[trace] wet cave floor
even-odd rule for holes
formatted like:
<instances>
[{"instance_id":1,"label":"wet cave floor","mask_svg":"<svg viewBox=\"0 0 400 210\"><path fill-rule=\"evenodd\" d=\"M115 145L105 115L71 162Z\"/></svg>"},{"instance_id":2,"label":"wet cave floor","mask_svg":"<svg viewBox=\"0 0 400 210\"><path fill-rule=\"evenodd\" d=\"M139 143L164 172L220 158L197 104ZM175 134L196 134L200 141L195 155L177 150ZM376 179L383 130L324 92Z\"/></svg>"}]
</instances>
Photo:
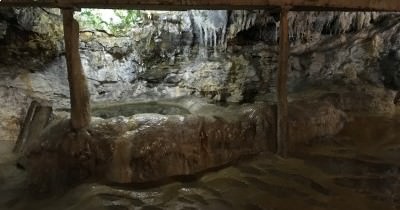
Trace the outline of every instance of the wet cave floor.
<instances>
[{"instance_id":1,"label":"wet cave floor","mask_svg":"<svg viewBox=\"0 0 400 210\"><path fill-rule=\"evenodd\" d=\"M34 199L26 188L25 173L15 167L15 157L11 154L12 142L1 142L0 149L0 209L59 210L83 210L99 209L116 210L139 209L250 209L271 209L282 210L289 209L304 210L327 209L350 209L377 210L400 209L400 117L393 117L354 117L337 136L315 140L307 144L296 147L297 152L292 154L290 158L284 159L270 155L261 155L250 160L243 160L232 166L213 172L208 172L195 181L181 182L174 182L158 187L146 189L138 189L127 187L108 186L94 183L86 183L76 187L61 195L55 195L42 199Z\"/></svg>"}]
</instances>

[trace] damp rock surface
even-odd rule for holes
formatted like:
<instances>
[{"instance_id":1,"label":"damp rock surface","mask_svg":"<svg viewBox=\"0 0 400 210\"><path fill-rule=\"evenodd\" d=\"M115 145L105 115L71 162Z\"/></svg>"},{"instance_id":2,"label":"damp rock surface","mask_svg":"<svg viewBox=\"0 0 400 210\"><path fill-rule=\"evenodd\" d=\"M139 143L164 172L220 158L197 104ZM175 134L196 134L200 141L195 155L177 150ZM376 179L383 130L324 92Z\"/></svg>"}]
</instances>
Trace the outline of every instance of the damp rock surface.
<instances>
[{"instance_id":1,"label":"damp rock surface","mask_svg":"<svg viewBox=\"0 0 400 210\"><path fill-rule=\"evenodd\" d=\"M256 209L299 210L317 209L323 210L330 209L334 210L345 209L374 209L378 210L397 209L399 205L398 171L400 166L398 162L400 157L398 153L399 143L397 128L400 122L397 117L373 116L358 116L347 122L343 130L333 137L319 139L299 146L297 152L292 152L289 158L284 159L271 155L262 155L249 160L243 160L226 168L208 172L194 179L174 181L157 186L143 188L127 185L108 185L103 183L93 182L78 185L61 194L40 199L32 199L26 193L26 186L23 181L26 175L23 171L16 170L11 174L16 178L13 182L4 174L10 174L13 169L14 158L3 158L5 154L11 154L12 145L3 147L5 142L0 142L2 147L0 159L0 180L7 180L0 187L0 209L20 210L28 208L33 210L68 209L171 209L236 209L241 210Z\"/></svg>"},{"instance_id":2,"label":"damp rock surface","mask_svg":"<svg viewBox=\"0 0 400 210\"><path fill-rule=\"evenodd\" d=\"M126 117L121 116L105 119L93 117L92 123L86 131L73 132L69 126L69 120L65 118L54 122L43 133L38 144L34 146L26 153L27 167L32 188L41 191L52 190L59 180L67 186L74 183L79 183L89 178L123 184L161 182L177 176L194 175L213 168L222 167L243 158L263 153L276 152L276 121L274 107L265 103L234 105L223 107L206 103L200 99L192 98L184 98L174 102L188 110L191 114L179 115L163 115L152 113L137 114ZM296 102L291 105L290 130L290 150L297 151L297 146L309 142L314 139L334 135L340 131L346 121L346 114L328 103L316 101L312 102Z\"/></svg>"},{"instance_id":3,"label":"damp rock surface","mask_svg":"<svg viewBox=\"0 0 400 210\"><path fill-rule=\"evenodd\" d=\"M279 19L275 12L261 11L245 11L241 10L227 11L171 11L165 12L145 11L141 23L128 29L126 34L121 35L109 34L105 31L82 28L80 35L80 50L83 68L88 79L92 103L121 103L146 102L161 99L168 99L191 95L206 98L218 102L253 102L260 97L274 98L278 55L277 47ZM291 12L289 16L291 45L292 51L288 84L290 93L295 93L309 85L333 83L340 86L361 87L366 84L371 84L376 88L397 90L399 86L398 70L399 32L399 14L366 12L327 12ZM20 125L32 100L46 101L52 103L54 108L69 108L69 94L63 44L60 12L55 9L26 8L24 9L0 9L0 47L5 50L0 51L0 94L4 100L0 101L5 114L0 115L0 132L7 140L16 141ZM394 98L385 94L374 98ZM372 95L366 90L366 98Z\"/></svg>"},{"instance_id":4,"label":"damp rock surface","mask_svg":"<svg viewBox=\"0 0 400 210\"><path fill-rule=\"evenodd\" d=\"M29 153L28 158L30 162L28 167L33 176L33 183L42 186L43 182L50 184L49 180L42 177L53 177L62 176L61 180L70 181L76 181L91 177L104 178L112 182L121 183L137 183L159 181L173 176L194 174L210 168L222 166L243 156L254 155L267 150L268 142L273 142L272 121L272 111L266 106L258 105L224 108L209 104L202 104L195 100L183 100L181 104L186 105L192 114L188 115L163 115L151 113L134 115L127 117L121 116L107 119L95 118L88 131L75 133L70 130L68 119L54 122L43 135L41 143ZM45 171L42 167L52 167L52 171Z\"/></svg>"},{"instance_id":5,"label":"damp rock surface","mask_svg":"<svg viewBox=\"0 0 400 210\"><path fill-rule=\"evenodd\" d=\"M184 108L177 105L165 104L154 102L152 103L136 103L130 104L110 105L101 107L97 107L92 110L92 115L96 117L100 117L105 119L119 116L123 116L128 117L136 114L147 113L155 113L163 115L186 115L191 113Z\"/></svg>"}]
</instances>

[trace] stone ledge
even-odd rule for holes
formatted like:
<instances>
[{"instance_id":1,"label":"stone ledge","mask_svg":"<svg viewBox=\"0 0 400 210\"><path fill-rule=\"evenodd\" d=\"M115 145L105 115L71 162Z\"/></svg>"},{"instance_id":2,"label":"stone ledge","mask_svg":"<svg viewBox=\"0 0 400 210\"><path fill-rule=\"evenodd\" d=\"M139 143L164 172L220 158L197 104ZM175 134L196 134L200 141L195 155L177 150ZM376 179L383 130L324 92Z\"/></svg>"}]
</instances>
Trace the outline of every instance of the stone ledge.
<instances>
[{"instance_id":1,"label":"stone ledge","mask_svg":"<svg viewBox=\"0 0 400 210\"><path fill-rule=\"evenodd\" d=\"M108 119L94 118L92 123L86 131L74 133L69 125L69 119L63 119L52 123L43 133L41 143L32 148L26 157L28 161L27 168L30 175L30 182L35 191L46 191L63 183L67 186L80 182L88 178L123 184L154 182L175 176L196 174L211 168L220 167L245 156L254 155L264 152L274 152L276 148L275 119L274 107L263 103L250 104L221 107L215 105L185 101L181 101L180 105L189 109L192 114L182 115L137 114L130 117L116 117ZM344 113L336 109L332 104L321 102L310 102L293 104L293 114L290 123L291 139L299 139L303 141L326 135L334 135L341 129L345 121L343 117ZM293 140L293 145L300 143Z\"/></svg>"}]
</instances>

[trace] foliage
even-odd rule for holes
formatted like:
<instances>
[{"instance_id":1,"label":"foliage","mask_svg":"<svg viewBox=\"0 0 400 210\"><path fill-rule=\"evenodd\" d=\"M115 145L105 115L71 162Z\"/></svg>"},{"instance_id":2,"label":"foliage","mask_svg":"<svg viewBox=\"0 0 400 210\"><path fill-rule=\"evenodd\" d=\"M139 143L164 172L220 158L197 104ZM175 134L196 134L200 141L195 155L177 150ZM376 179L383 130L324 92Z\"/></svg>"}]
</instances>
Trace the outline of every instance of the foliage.
<instances>
[{"instance_id":1,"label":"foliage","mask_svg":"<svg viewBox=\"0 0 400 210\"><path fill-rule=\"evenodd\" d=\"M115 35L122 35L130 30L141 21L141 15L140 11L136 10L108 10L88 9L84 9L76 16L81 25L85 28L97 30L104 30Z\"/></svg>"},{"instance_id":2,"label":"foliage","mask_svg":"<svg viewBox=\"0 0 400 210\"><path fill-rule=\"evenodd\" d=\"M85 27L92 27L96 29L98 29L102 27L101 25L104 23L105 23L100 17L100 16L94 14L92 10L87 9L83 9L78 16L78 21Z\"/></svg>"},{"instance_id":3,"label":"foliage","mask_svg":"<svg viewBox=\"0 0 400 210\"><path fill-rule=\"evenodd\" d=\"M141 20L141 15L140 11L136 10L124 10L126 11L118 10L114 10L114 12L121 20L122 21L118 24L114 25L114 32L118 33L119 32L125 32L131 28Z\"/></svg>"}]
</instances>

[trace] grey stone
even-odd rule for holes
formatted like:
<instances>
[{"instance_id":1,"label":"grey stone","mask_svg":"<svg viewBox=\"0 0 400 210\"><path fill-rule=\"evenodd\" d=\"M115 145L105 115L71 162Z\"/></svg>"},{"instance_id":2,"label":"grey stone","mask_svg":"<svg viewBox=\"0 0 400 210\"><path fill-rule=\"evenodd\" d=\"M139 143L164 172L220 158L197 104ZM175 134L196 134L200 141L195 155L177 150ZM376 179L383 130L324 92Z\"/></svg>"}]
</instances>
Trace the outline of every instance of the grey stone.
<instances>
[{"instance_id":1,"label":"grey stone","mask_svg":"<svg viewBox=\"0 0 400 210\"><path fill-rule=\"evenodd\" d=\"M4 21L0 21L0 39L3 39L6 34L8 26L7 22Z\"/></svg>"},{"instance_id":2,"label":"grey stone","mask_svg":"<svg viewBox=\"0 0 400 210\"><path fill-rule=\"evenodd\" d=\"M89 177L103 179L118 183L139 183L163 180L171 176L195 174L204 170L223 165L244 156L275 150L275 116L272 107L262 103L225 108L205 103L198 99L186 98L167 102L187 109L191 113L183 115L138 114L126 117L119 116L107 119L94 118L88 132L74 132L70 129L68 120L54 121L50 127L43 134L40 141L27 154L29 177L32 184L40 189L44 187L51 187L51 180L65 180L67 184L74 180L83 180ZM346 120L346 115L328 103L315 101L311 102L298 102L291 104L290 131L291 138L298 141L291 141L289 148L294 151L297 145L306 143L310 140L320 137L334 135L339 132ZM46 168L51 168L54 170L42 170ZM57 182L57 188L62 183Z\"/></svg>"},{"instance_id":3,"label":"grey stone","mask_svg":"<svg viewBox=\"0 0 400 210\"><path fill-rule=\"evenodd\" d=\"M277 26L275 18L268 13L257 11L234 11L228 14L224 11L197 11L163 12L145 11L146 15L139 27L135 26L125 37L111 36L100 31L85 31L81 33L81 54L83 66L88 79L92 103L145 101L193 95L208 98L215 101L246 102L261 98L273 98L276 90L277 50L276 34L272 36ZM385 86L394 89L398 89L400 80L397 71L399 65L396 53L391 55L391 51L396 52L400 49L399 34L399 24L395 22L395 18L385 18L394 15L385 13L342 13L336 12L314 13L291 13L289 21L297 23L291 25L292 49L288 86L293 93L299 92L311 87L320 87L328 84L350 86L356 84L362 87L366 83L379 87ZM49 14L40 9L21 9L1 10L0 30L14 18L19 25L15 28L23 29L28 34L36 34L37 39L24 40L17 37L22 33L11 32L16 34L15 39L5 41L4 49L0 54L0 83L7 109L16 109L6 113L3 121L14 119L15 123L8 123L11 134L3 134L9 139L14 139L18 126L31 99L38 99L52 102L55 108L69 108L69 93L66 72L65 60L62 55L63 47L61 24L58 10L48 10ZM223 24L226 24L226 38L240 40L245 35L246 44L231 42L226 46L221 42L219 49L199 43L199 28L203 27L203 33L216 31L217 39L222 39ZM193 15L198 13L210 26L195 21ZM384 103L392 97L390 93L382 91ZM323 25L329 25L334 20L339 20L323 30ZM270 34L265 39L257 34ZM381 96L372 94L373 101ZM17 102L14 108L11 102ZM267 33L262 30L272 30ZM355 109L363 108L357 105Z\"/></svg>"}]
</instances>

